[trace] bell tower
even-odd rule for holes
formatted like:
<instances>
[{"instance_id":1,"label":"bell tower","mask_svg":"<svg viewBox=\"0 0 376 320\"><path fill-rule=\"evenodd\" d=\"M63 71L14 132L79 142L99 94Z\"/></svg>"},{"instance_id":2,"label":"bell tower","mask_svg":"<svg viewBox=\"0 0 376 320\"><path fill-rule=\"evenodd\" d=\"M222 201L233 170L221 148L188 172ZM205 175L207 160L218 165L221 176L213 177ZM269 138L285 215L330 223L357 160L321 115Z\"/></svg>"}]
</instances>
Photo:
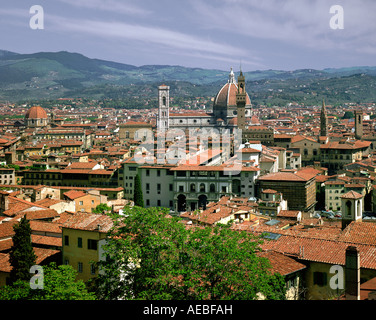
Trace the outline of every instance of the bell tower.
<instances>
[{"instance_id":1,"label":"bell tower","mask_svg":"<svg viewBox=\"0 0 376 320\"><path fill-rule=\"evenodd\" d=\"M328 136L328 121L326 113L325 102L324 100L323 100L321 112L320 119L320 136L324 137Z\"/></svg>"},{"instance_id":2,"label":"bell tower","mask_svg":"<svg viewBox=\"0 0 376 320\"><path fill-rule=\"evenodd\" d=\"M245 128L245 110L246 100L247 94L245 88L245 78L242 72L243 71L240 71L240 75L238 77L238 90L236 95L237 115L237 125L239 129L244 130Z\"/></svg>"},{"instance_id":3,"label":"bell tower","mask_svg":"<svg viewBox=\"0 0 376 320\"><path fill-rule=\"evenodd\" d=\"M169 91L170 87L166 85L162 85L158 87L158 109L157 124L157 128L158 132L164 132L168 130L169 128Z\"/></svg>"},{"instance_id":4,"label":"bell tower","mask_svg":"<svg viewBox=\"0 0 376 320\"><path fill-rule=\"evenodd\" d=\"M354 112L355 122L355 138L358 139L362 139L363 133L363 111L359 110L355 110Z\"/></svg>"}]
</instances>

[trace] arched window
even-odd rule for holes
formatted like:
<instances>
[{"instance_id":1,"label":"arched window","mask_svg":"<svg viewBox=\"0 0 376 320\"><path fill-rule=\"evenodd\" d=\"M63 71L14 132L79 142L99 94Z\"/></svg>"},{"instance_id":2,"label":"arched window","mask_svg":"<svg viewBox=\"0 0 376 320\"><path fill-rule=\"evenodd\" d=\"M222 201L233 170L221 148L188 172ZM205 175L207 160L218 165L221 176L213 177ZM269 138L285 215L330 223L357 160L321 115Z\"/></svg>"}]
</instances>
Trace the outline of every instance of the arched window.
<instances>
[{"instance_id":1,"label":"arched window","mask_svg":"<svg viewBox=\"0 0 376 320\"><path fill-rule=\"evenodd\" d=\"M165 95L162 99L162 102L163 106L166 106L166 99Z\"/></svg>"},{"instance_id":2,"label":"arched window","mask_svg":"<svg viewBox=\"0 0 376 320\"><path fill-rule=\"evenodd\" d=\"M351 216L351 209L352 205L351 201L347 201L346 204L346 213L344 213L348 216Z\"/></svg>"},{"instance_id":3,"label":"arched window","mask_svg":"<svg viewBox=\"0 0 376 320\"><path fill-rule=\"evenodd\" d=\"M190 190L191 192L195 192L196 190L195 185L193 182L190 186Z\"/></svg>"},{"instance_id":4,"label":"arched window","mask_svg":"<svg viewBox=\"0 0 376 320\"><path fill-rule=\"evenodd\" d=\"M205 185L206 184L202 183L200 185L200 192L205 192Z\"/></svg>"},{"instance_id":5,"label":"arched window","mask_svg":"<svg viewBox=\"0 0 376 320\"><path fill-rule=\"evenodd\" d=\"M211 184L210 185L210 192L213 192L211 193L215 192L215 184L213 183Z\"/></svg>"}]
</instances>

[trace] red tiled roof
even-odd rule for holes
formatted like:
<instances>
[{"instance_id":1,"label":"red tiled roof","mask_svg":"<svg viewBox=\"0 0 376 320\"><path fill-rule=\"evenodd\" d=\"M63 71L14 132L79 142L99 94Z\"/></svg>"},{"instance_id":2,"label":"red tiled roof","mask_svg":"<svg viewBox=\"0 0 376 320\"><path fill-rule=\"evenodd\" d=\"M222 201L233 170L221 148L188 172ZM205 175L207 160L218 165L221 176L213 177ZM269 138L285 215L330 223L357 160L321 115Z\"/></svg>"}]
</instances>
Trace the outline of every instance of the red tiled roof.
<instances>
[{"instance_id":1,"label":"red tiled roof","mask_svg":"<svg viewBox=\"0 0 376 320\"><path fill-rule=\"evenodd\" d=\"M86 195L87 194L83 191L73 190L72 190L65 192L64 195L65 196L72 200L79 198Z\"/></svg>"},{"instance_id":2,"label":"red tiled roof","mask_svg":"<svg viewBox=\"0 0 376 320\"><path fill-rule=\"evenodd\" d=\"M274 273L278 273L282 275L282 276L286 276L292 273L305 269L306 267L304 264L300 263L293 259L287 256L277 252L273 251L266 251L258 253L258 256L268 259L271 265L271 272Z\"/></svg>"}]
</instances>

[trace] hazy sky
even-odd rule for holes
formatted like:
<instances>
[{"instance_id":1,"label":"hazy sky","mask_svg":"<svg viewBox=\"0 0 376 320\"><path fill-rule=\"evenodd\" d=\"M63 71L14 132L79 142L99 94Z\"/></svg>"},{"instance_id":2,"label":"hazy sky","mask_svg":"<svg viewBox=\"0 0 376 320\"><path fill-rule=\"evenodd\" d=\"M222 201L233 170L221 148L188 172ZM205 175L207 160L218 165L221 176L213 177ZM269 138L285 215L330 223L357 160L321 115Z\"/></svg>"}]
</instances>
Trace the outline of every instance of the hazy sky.
<instances>
[{"instance_id":1,"label":"hazy sky","mask_svg":"<svg viewBox=\"0 0 376 320\"><path fill-rule=\"evenodd\" d=\"M244 71L271 69L292 70L302 68L317 68L376 65L376 0L188 0L32 0L0 0L0 49L23 53L31 53L43 51L65 51L81 53L91 58L97 58L135 65L162 64L229 70L232 65L238 71L240 63ZM44 11L44 30L33 30L28 23L33 16L29 9L34 5L40 5ZM330 20L335 14L329 12L332 5L341 5L343 9L344 29L334 29L330 28Z\"/></svg>"}]
</instances>

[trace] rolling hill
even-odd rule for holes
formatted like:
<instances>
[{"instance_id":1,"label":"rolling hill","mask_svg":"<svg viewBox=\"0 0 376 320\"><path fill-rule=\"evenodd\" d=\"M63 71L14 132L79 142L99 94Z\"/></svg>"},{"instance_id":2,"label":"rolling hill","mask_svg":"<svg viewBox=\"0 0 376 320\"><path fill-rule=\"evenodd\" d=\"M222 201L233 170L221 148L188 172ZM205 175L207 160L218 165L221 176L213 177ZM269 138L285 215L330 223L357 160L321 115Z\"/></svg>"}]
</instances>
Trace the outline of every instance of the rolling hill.
<instances>
[{"instance_id":1,"label":"rolling hill","mask_svg":"<svg viewBox=\"0 0 376 320\"><path fill-rule=\"evenodd\" d=\"M63 51L59 52L42 52L30 54L20 54L0 49L0 101L16 101L28 99L53 99L61 97L129 98L133 96L136 91L154 94L158 85L162 83L171 84L173 93L182 96L213 96L227 79L229 70L214 70L165 65L152 65L136 66L97 59L91 59L81 54ZM374 85L376 77L376 67L354 67L352 68L316 70L310 69L304 69L291 71L277 70L261 70L249 72L245 72L249 92L253 95L253 100L262 103L277 101L283 103L289 99L305 101L310 101L312 97L317 97L323 94L358 100L365 99L375 101Z\"/></svg>"}]
</instances>

